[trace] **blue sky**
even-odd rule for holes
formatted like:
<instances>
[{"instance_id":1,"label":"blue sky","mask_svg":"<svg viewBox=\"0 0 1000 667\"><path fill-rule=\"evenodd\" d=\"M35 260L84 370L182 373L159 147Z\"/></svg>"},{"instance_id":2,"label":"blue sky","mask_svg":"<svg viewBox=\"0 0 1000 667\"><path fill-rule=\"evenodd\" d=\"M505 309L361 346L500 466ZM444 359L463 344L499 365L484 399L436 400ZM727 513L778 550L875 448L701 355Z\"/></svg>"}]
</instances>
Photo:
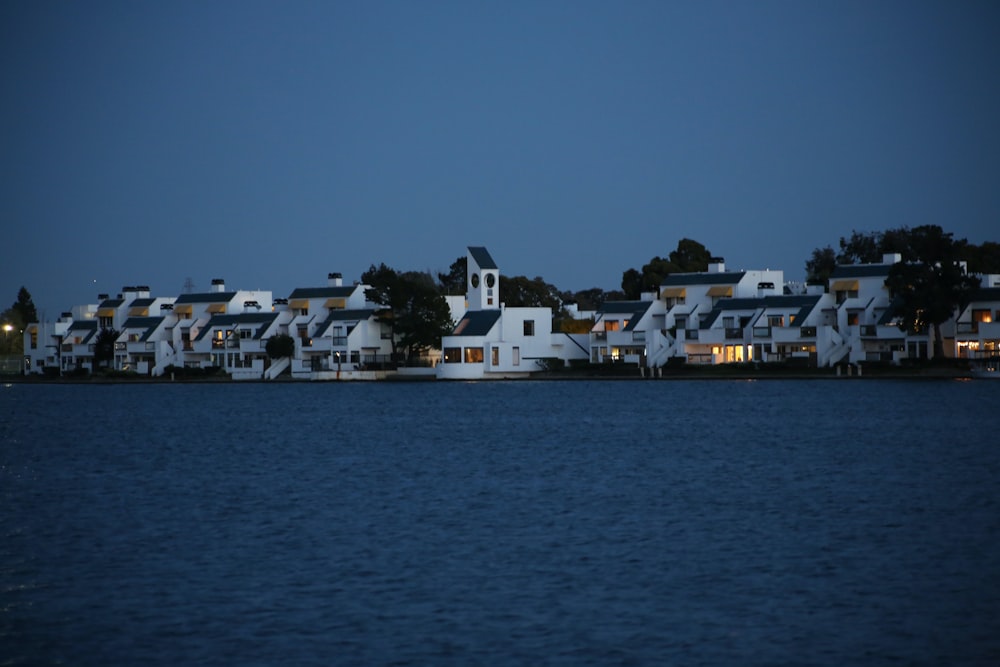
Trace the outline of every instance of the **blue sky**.
<instances>
[{"instance_id":1,"label":"blue sky","mask_svg":"<svg viewBox=\"0 0 1000 667\"><path fill-rule=\"evenodd\" d=\"M8 2L0 5L0 211L5 249L0 267L0 306L12 302L23 283L48 316L126 285L149 284L155 294L178 294L189 276L200 290L220 276L230 288L269 289L284 297L295 287L325 284L327 271L341 271L348 282L377 261L404 270L443 270L470 245L486 245L506 275L540 275L561 289L619 288L622 271L669 252L681 237L695 238L734 268L782 268L788 279L801 279L811 250L858 230L934 223L975 243L1000 239L1000 9L996 2L839 1L535 2Z\"/></svg>"}]
</instances>

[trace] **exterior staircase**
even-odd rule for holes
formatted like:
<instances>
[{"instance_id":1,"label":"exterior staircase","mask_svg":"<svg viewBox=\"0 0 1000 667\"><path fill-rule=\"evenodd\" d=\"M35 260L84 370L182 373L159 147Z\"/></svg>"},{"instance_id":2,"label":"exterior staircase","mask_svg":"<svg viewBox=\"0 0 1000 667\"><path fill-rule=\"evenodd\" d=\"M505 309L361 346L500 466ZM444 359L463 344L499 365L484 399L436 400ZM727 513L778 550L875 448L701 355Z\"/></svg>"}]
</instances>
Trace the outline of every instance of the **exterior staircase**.
<instances>
[{"instance_id":1,"label":"exterior staircase","mask_svg":"<svg viewBox=\"0 0 1000 667\"><path fill-rule=\"evenodd\" d=\"M282 357L271 364L269 368L264 371L264 380L274 380L291 365L291 357Z\"/></svg>"}]
</instances>

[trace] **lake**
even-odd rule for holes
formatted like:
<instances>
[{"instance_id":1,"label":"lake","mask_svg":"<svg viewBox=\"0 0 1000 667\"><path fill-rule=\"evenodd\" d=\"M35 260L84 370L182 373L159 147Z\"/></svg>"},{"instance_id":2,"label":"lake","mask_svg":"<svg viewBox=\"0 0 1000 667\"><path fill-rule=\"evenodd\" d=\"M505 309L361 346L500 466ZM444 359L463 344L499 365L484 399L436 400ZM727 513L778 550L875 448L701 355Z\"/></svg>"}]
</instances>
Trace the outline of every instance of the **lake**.
<instances>
[{"instance_id":1,"label":"lake","mask_svg":"<svg viewBox=\"0 0 1000 667\"><path fill-rule=\"evenodd\" d=\"M1000 382L843 380L240 384L17 384L0 386L0 572L0 665L845 665L997 665L1000 657Z\"/></svg>"}]
</instances>

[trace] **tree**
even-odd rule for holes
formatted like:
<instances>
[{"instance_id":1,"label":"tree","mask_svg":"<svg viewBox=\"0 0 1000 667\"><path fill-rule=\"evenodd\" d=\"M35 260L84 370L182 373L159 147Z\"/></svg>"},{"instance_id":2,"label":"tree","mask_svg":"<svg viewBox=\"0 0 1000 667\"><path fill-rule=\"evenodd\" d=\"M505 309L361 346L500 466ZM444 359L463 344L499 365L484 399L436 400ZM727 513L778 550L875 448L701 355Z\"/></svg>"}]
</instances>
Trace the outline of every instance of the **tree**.
<instances>
[{"instance_id":1,"label":"tree","mask_svg":"<svg viewBox=\"0 0 1000 667\"><path fill-rule=\"evenodd\" d=\"M837 264L837 258L833 248L828 245L823 249L818 248L813 250L811 259L806 262L806 272L808 281L827 281L835 268Z\"/></svg>"},{"instance_id":2,"label":"tree","mask_svg":"<svg viewBox=\"0 0 1000 667\"><path fill-rule=\"evenodd\" d=\"M453 327L448 306L429 273L411 272L400 273L383 263L377 267L373 264L361 277L361 281L371 286L366 291L366 298L383 307L378 313L378 319L389 326L393 358L397 357L399 345L404 346L409 357L422 349L439 345L441 336L449 334Z\"/></svg>"},{"instance_id":3,"label":"tree","mask_svg":"<svg viewBox=\"0 0 1000 667\"><path fill-rule=\"evenodd\" d=\"M103 366L107 366L114 359L115 345L117 339L120 335L118 331L112 328L103 328L99 332L96 338L95 343L92 368L95 372Z\"/></svg>"},{"instance_id":4,"label":"tree","mask_svg":"<svg viewBox=\"0 0 1000 667\"><path fill-rule=\"evenodd\" d=\"M677 248L671 252L669 258L672 265L677 268L673 272L679 272L686 273L707 271L709 263L712 259L711 253L699 242L683 237L678 243Z\"/></svg>"},{"instance_id":5,"label":"tree","mask_svg":"<svg viewBox=\"0 0 1000 667\"><path fill-rule=\"evenodd\" d=\"M407 359L411 360L421 352L429 348L440 347L441 337L450 334L455 326L447 303L438 290L429 274L410 272L401 275L401 286L406 294L405 306L395 319L400 347L404 348Z\"/></svg>"},{"instance_id":6,"label":"tree","mask_svg":"<svg viewBox=\"0 0 1000 667\"><path fill-rule=\"evenodd\" d=\"M448 273L438 273L438 280L443 294L452 295L460 295L465 294L467 277L467 256L459 256L451 265Z\"/></svg>"},{"instance_id":7,"label":"tree","mask_svg":"<svg viewBox=\"0 0 1000 667\"><path fill-rule=\"evenodd\" d=\"M507 307L550 307L554 313L560 311L563 305L559 290L553 285L546 282L540 275L531 280L524 276L514 276L512 277L501 277L499 291L500 299Z\"/></svg>"},{"instance_id":8,"label":"tree","mask_svg":"<svg viewBox=\"0 0 1000 667\"><path fill-rule=\"evenodd\" d=\"M293 337L287 334L283 334L279 333L270 337L265 344L265 351L270 359L274 360L286 357L292 357L295 352L295 342Z\"/></svg>"},{"instance_id":9,"label":"tree","mask_svg":"<svg viewBox=\"0 0 1000 667\"><path fill-rule=\"evenodd\" d=\"M968 305L972 293L979 285L980 279L970 275L963 270L958 257L958 245L953 239L951 233L945 233L938 225L925 225L910 230L907 244L913 260L893 264L885 283L893 297L893 306L900 319L900 327L915 333L926 331L931 326L934 332L933 356L939 358L944 356L943 342L940 325L953 317L956 311Z\"/></svg>"},{"instance_id":10,"label":"tree","mask_svg":"<svg viewBox=\"0 0 1000 667\"><path fill-rule=\"evenodd\" d=\"M38 322L38 318L36 308L29 293L26 288L22 286L18 292L17 299L10 310L20 317L21 330L29 323Z\"/></svg>"},{"instance_id":11,"label":"tree","mask_svg":"<svg viewBox=\"0 0 1000 667\"><path fill-rule=\"evenodd\" d=\"M678 243L676 249L666 258L655 256L639 271L633 268L626 270L623 274L621 286L626 299L639 299L642 292L657 291L667 275L674 273L689 273L706 271L712 257L707 248L698 242L687 238L682 238Z\"/></svg>"}]
</instances>

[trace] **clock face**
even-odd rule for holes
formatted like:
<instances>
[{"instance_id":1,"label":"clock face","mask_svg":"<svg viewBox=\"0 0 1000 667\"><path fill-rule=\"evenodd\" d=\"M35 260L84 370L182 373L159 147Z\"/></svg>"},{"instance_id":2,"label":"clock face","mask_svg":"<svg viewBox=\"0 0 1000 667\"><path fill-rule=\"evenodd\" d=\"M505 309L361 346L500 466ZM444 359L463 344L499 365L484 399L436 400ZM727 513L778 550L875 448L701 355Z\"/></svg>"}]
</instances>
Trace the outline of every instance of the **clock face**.
<instances>
[{"instance_id":1,"label":"clock face","mask_svg":"<svg viewBox=\"0 0 1000 667\"><path fill-rule=\"evenodd\" d=\"M471 284L473 288L477 288L479 285L479 275L474 273L471 277Z\"/></svg>"},{"instance_id":2,"label":"clock face","mask_svg":"<svg viewBox=\"0 0 1000 667\"><path fill-rule=\"evenodd\" d=\"M486 275L485 280L486 285L491 288L494 286L495 282L495 278L494 274L491 273Z\"/></svg>"}]
</instances>

